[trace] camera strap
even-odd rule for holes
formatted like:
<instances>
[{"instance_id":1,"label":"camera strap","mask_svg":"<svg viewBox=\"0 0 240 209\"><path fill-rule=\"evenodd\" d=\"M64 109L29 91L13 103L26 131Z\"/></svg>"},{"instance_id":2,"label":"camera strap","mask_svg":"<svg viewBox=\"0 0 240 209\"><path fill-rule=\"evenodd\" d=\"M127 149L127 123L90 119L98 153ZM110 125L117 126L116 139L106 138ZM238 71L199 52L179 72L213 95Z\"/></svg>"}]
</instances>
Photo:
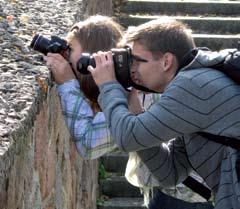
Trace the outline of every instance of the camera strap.
<instances>
[{"instance_id":1,"label":"camera strap","mask_svg":"<svg viewBox=\"0 0 240 209\"><path fill-rule=\"evenodd\" d=\"M77 75L72 66L72 63L70 61L69 63L73 73L77 80L77 77L78 79Z\"/></svg>"},{"instance_id":2,"label":"camera strap","mask_svg":"<svg viewBox=\"0 0 240 209\"><path fill-rule=\"evenodd\" d=\"M160 93L153 90L151 90L143 86L137 84L132 81L132 86L137 89L145 92L156 93Z\"/></svg>"}]
</instances>

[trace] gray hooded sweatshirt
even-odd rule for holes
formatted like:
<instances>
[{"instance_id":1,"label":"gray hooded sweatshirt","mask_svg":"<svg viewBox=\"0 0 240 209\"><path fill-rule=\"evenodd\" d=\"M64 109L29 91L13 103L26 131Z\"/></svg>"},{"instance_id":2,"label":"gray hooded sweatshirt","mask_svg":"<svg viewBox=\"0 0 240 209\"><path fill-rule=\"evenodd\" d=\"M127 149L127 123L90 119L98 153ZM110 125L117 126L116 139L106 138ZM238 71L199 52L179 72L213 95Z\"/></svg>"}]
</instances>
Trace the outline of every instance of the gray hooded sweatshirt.
<instances>
[{"instance_id":1,"label":"gray hooded sweatshirt","mask_svg":"<svg viewBox=\"0 0 240 209\"><path fill-rule=\"evenodd\" d=\"M119 83L115 82L109 82L102 85L100 89L99 103L107 119L113 137L120 148L127 152L136 151L143 162L157 179L163 187L173 187L187 178L193 170L197 172L204 180L213 193L215 209L240 209L240 152L232 148L211 141L197 134L197 132L207 132L212 134L233 137L240 141L240 85L236 84L229 78L221 72L207 67L220 60L225 56L225 52L213 54L206 51L199 51L194 60L187 66L180 70L173 80L169 84L166 88L160 99L155 103L145 112L136 116L128 111L128 105L125 91ZM162 146L162 142L169 142L169 146Z\"/></svg>"}]
</instances>

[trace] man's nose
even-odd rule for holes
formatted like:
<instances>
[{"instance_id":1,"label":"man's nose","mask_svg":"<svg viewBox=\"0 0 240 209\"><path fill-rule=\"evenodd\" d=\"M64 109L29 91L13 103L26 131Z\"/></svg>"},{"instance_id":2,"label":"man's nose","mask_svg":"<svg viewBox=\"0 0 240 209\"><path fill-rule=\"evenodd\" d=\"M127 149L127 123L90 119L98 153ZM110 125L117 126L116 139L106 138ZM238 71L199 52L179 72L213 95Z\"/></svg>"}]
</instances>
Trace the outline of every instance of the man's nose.
<instances>
[{"instance_id":1,"label":"man's nose","mask_svg":"<svg viewBox=\"0 0 240 209\"><path fill-rule=\"evenodd\" d=\"M136 73L137 68L136 65L132 65L130 69L130 73L133 74L131 73Z\"/></svg>"},{"instance_id":2,"label":"man's nose","mask_svg":"<svg viewBox=\"0 0 240 209\"><path fill-rule=\"evenodd\" d=\"M132 76L134 76L136 74L136 70L135 70L132 68L131 67L130 74Z\"/></svg>"},{"instance_id":3,"label":"man's nose","mask_svg":"<svg viewBox=\"0 0 240 209\"><path fill-rule=\"evenodd\" d=\"M137 79L137 75L136 71L131 71L130 75L131 77L131 79L135 81Z\"/></svg>"}]
</instances>

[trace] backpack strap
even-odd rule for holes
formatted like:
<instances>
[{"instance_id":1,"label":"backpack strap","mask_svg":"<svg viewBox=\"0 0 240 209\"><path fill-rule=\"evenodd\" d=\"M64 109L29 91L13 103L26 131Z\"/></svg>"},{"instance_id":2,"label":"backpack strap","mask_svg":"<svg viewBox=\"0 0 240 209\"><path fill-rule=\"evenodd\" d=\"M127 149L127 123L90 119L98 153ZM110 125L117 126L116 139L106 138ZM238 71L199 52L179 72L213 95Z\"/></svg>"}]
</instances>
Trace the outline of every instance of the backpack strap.
<instances>
[{"instance_id":1,"label":"backpack strap","mask_svg":"<svg viewBox=\"0 0 240 209\"><path fill-rule=\"evenodd\" d=\"M204 132L198 132L199 135L203 136L203 137L215 142L218 143L231 147L235 149L240 150L240 140L238 140L234 138L223 136L216 135ZM200 195L207 200L209 200L211 196L211 190L209 189L201 183L197 181L197 180L190 176L185 180L184 179L183 184L190 188L192 190ZM239 156L237 168L239 167L240 169L240 154ZM238 174L238 181L240 181L240 171Z\"/></svg>"},{"instance_id":2,"label":"backpack strap","mask_svg":"<svg viewBox=\"0 0 240 209\"><path fill-rule=\"evenodd\" d=\"M235 149L240 150L240 140L237 140L239 139L224 136L216 135L204 132L198 132L199 135L203 136L203 137L215 142L218 143L231 147Z\"/></svg>"},{"instance_id":3,"label":"backpack strap","mask_svg":"<svg viewBox=\"0 0 240 209\"><path fill-rule=\"evenodd\" d=\"M190 176L182 182L185 186L189 187L191 190L197 193L201 196L207 200L209 200L211 196L211 190L209 189L201 183L192 177Z\"/></svg>"},{"instance_id":4,"label":"backpack strap","mask_svg":"<svg viewBox=\"0 0 240 209\"><path fill-rule=\"evenodd\" d=\"M240 171L240 152L238 152L237 155L236 166L236 170L239 171ZM237 182L240 182L240 172L237 172Z\"/></svg>"}]
</instances>

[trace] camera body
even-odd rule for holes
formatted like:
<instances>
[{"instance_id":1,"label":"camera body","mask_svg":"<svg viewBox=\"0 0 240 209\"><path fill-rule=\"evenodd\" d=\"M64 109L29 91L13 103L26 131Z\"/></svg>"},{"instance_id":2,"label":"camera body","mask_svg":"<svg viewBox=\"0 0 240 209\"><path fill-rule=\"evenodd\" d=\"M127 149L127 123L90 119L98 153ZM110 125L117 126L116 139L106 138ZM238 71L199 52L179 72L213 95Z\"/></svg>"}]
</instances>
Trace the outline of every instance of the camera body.
<instances>
[{"instance_id":1,"label":"camera body","mask_svg":"<svg viewBox=\"0 0 240 209\"><path fill-rule=\"evenodd\" d=\"M113 59L115 71L115 74L117 79L122 86L127 89L127 88L131 87L133 83L130 76L130 70L132 61L131 60L131 49L130 47L127 47L123 48L117 48L111 49L111 50L113 54ZM78 61L77 64L77 70L82 74L87 74L91 73L86 68L90 65L94 67L96 67L95 61L93 57L90 54L86 53L82 53L82 55Z\"/></svg>"},{"instance_id":2,"label":"camera body","mask_svg":"<svg viewBox=\"0 0 240 209\"><path fill-rule=\"evenodd\" d=\"M69 49L69 47L66 41L57 36L51 36L51 39L49 39L39 34L36 34L33 38L31 42L30 47L37 51L42 53L46 56L48 52L54 53L58 53L62 54L66 59L66 53Z\"/></svg>"}]
</instances>

